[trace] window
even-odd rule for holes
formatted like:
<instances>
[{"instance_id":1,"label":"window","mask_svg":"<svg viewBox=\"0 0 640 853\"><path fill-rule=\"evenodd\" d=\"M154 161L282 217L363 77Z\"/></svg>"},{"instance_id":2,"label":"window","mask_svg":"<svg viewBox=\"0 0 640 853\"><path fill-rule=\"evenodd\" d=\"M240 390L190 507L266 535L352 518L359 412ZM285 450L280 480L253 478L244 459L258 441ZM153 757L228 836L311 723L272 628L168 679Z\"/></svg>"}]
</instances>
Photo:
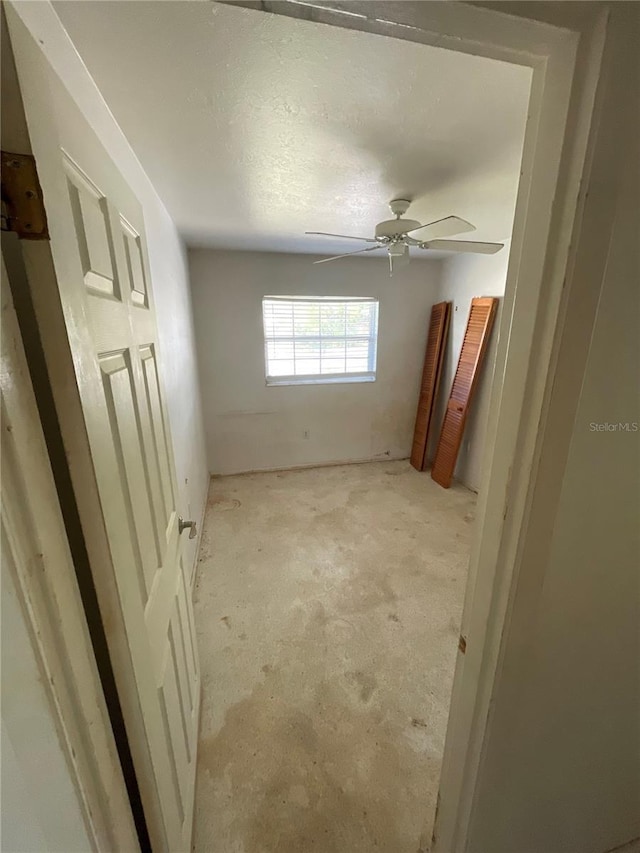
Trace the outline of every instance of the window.
<instances>
[{"instance_id":1,"label":"window","mask_svg":"<svg viewBox=\"0 0 640 853\"><path fill-rule=\"evenodd\" d=\"M263 298L266 379L268 385L362 382L375 381L378 316L378 301L372 298L348 297L316 297L268 296Z\"/></svg>"}]
</instances>

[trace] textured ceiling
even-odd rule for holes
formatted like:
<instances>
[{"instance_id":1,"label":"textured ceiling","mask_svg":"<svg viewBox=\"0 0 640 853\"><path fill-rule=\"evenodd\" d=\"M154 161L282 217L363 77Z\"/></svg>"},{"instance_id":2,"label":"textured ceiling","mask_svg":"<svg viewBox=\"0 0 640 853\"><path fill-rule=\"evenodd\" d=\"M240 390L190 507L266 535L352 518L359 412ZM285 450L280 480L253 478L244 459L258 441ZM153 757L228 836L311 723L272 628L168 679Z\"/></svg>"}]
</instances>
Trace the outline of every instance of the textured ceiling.
<instances>
[{"instance_id":1,"label":"textured ceiling","mask_svg":"<svg viewBox=\"0 0 640 853\"><path fill-rule=\"evenodd\" d=\"M511 233L530 80L528 69L432 47L211 2L64 0L53 4L116 118L189 245L298 252L348 251L353 244L303 236L306 229L369 236L379 220L390 217L386 204L393 196L414 199L409 215L425 223L453 213L471 221L479 228L473 239L502 240Z\"/></svg>"}]
</instances>

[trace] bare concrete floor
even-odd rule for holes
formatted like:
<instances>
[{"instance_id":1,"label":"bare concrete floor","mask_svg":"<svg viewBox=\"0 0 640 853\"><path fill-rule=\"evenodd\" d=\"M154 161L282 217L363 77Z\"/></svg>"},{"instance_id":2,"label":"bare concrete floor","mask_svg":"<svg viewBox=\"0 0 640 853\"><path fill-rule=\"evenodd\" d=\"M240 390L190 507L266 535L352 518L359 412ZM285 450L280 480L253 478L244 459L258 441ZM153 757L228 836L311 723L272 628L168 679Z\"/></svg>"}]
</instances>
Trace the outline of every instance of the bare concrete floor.
<instances>
[{"instance_id":1,"label":"bare concrete floor","mask_svg":"<svg viewBox=\"0 0 640 853\"><path fill-rule=\"evenodd\" d=\"M203 679L203 697L195 824L195 849L201 853L414 853L429 846L462 608L475 495L459 485L446 491L402 461L221 478L212 480L196 588L196 618Z\"/></svg>"}]
</instances>

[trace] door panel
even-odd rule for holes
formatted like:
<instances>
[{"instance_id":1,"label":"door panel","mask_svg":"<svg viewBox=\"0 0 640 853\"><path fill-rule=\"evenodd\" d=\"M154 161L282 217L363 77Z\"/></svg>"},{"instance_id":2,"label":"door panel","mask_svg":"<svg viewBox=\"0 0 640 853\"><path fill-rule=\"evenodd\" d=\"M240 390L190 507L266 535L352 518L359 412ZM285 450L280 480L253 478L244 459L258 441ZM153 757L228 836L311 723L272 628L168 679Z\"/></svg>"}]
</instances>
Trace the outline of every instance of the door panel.
<instances>
[{"instance_id":1,"label":"door panel","mask_svg":"<svg viewBox=\"0 0 640 853\"><path fill-rule=\"evenodd\" d=\"M92 568L147 820L154 850L185 851L190 847L199 710L200 676L194 636L192 606L181 557L176 485L169 427L164 404L153 303L153 288L147 256L144 219L140 203L12 10L8 15L31 139L50 224L51 250L65 338L53 339L42 296L33 294L48 363L65 347L71 357L82 429L69 430L63 412L60 418L90 556L97 522L89 506L98 506L106 547ZM86 441L85 458L77 449Z\"/></svg>"},{"instance_id":2,"label":"door panel","mask_svg":"<svg viewBox=\"0 0 640 853\"><path fill-rule=\"evenodd\" d=\"M412 466L420 471L425 469L427 462L427 452L431 423L441 376L450 320L451 302L441 302L433 305L431 313L416 419L410 461Z\"/></svg>"},{"instance_id":3,"label":"door panel","mask_svg":"<svg viewBox=\"0 0 640 853\"><path fill-rule=\"evenodd\" d=\"M147 295L147 288L144 270L142 242L140 235L134 229L124 218L120 216L120 221L124 243L127 265L128 283L133 303L148 308Z\"/></svg>"},{"instance_id":4,"label":"door panel","mask_svg":"<svg viewBox=\"0 0 640 853\"><path fill-rule=\"evenodd\" d=\"M63 153L63 163L67 177L77 243L82 265L86 287L98 294L120 298L120 289L116 277L115 252L107 201L99 190L68 156Z\"/></svg>"},{"instance_id":5,"label":"door panel","mask_svg":"<svg viewBox=\"0 0 640 853\"><path fill-rule=\"evenodd\" d=\"M442 425L431 473L432 479L445 488L450 487L454 472L470 405L486 350L498 303L498 299L494 297L477 297L472 299L468 321L450 394Z\"/></svg>"},{"instance_id":6,"label":"door panel","mask_svg":"<svg viewBox=\"0 0 640 853\"><path fill-rule=\"evenodd\" d=\"M151 439L153 443L153 450L159 482L159 494L157 499L163 507L160 517L167 523L175 500L173 485L173 480L168 462L169 454L167 435L162 409L156 357L153 344L147 344L140 348L144 386L147 405L147 409L150 415Z\"/></svg>"},{"instance_id":7,"label":"door panel","mask_svg":"<svg viewBox=\"0 0 640 853\"><path fill-rule=\"evenodd\" d=\"M156 549L145 547L152 528L146 517L148 508L145 500L141 493L143 470L134 401L130 370L126 352L98 356L103 373L104 388L108 414L110 420L119 477L121 493L129 523L129 537L133 545L136 572L140 588L142 604L146 604L155 573L161 562Z\"/></svg>"}]
</instances>

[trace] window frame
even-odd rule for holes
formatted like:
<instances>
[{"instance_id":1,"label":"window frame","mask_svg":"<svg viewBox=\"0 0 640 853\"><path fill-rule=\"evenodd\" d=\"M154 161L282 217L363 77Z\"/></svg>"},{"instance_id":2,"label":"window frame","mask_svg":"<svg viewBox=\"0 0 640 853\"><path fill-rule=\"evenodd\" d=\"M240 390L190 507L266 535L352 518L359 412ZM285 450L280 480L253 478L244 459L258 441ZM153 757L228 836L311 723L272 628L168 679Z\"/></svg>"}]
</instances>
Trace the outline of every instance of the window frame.
<instances>
[{"instance_id":1,"label":"window frame","mask_svg":"<svg viewBox=\"0 0 640 853\"><path fill-rule=\"evenodd\" d=\"M379 298L370 296L327 296L281 295L264 295L261 300L265 381L268 387L304 385L325 385L371 383L376 381L377 373L377 349L379 325ZM372 315L372 327L369 335L347 335L345 330L345 335L324 336L320 335L298 336L294 335L277 337L267 333L265 313L265 304L274 301L289 303L294 302L319 304L349 304L366 303L375 306ZM368 341L368 370L355 372L299 374L276 376L269 375L269 364L268 345L275 340L295 342L306 341L310 342L334 340L339 342L358 341Z\"/></svg>"}]
</instances>

